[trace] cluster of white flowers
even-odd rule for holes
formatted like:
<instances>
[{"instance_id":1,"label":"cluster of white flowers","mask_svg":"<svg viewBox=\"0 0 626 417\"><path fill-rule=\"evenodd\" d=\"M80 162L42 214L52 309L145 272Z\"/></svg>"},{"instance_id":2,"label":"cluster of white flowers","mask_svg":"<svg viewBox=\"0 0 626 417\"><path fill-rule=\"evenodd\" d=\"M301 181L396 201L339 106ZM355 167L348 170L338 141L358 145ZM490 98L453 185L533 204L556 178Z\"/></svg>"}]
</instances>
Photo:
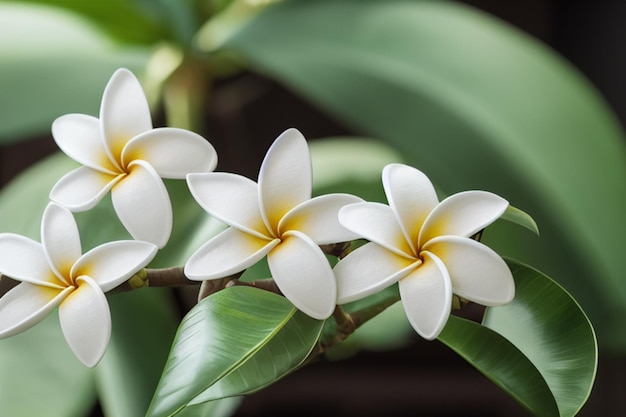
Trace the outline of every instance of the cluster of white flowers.
<instances>
[{"instance_id":1,"label":"cluster of white flowers","mask_svg":"<svg viewBox=\"0 0 626 417\"><path fill-rule=\"evenodd\" d=\"M230 227L206 242L190 258L183 269L189 279L201 281L221 278L243 271L267 256L270 271L280 291L294 306L315 319L327 319L338 305L371 295L397 282L406 314L416 331L428 340L437 337L449 317L453 294L487 306L507 303L514 297L514 282L507 265L491 248L469 238L502 215L509 203L494 194L481 191L459 193L439 202L429 178L415 168L399 164L388 165L383 172L383 184L389 205L367 202L350 194L330 194L312 198L312 170L308 144L300 132L292 128L281 134L270 148L262 164L257 183L239 175L214 171L218 156L208 140L184 129L153 128L149 109L142 87L131 72L120 68L105 87L99 118L80 114L63 115L53 123L52 133L60 149L83 166L62 177L50 192L50 202L43 215L41 226L41 243L10 233L0 234L0 273L22 282L0 298L0 338L8 337L35 325L57 305L63 335L78 358L87 366L95 366L104 355L111 333L110 311L104 293L118 286L148 264L169 239L172 226L172 207L162 178L186 179L191 193L204 210ZM71 211L83 211L94 207L109 191L117 215L134 240L110 242L82 254L79 232ZM351 241L362 238L369 241L332 267L319 245Z\"/></svg>"}]
</instances>

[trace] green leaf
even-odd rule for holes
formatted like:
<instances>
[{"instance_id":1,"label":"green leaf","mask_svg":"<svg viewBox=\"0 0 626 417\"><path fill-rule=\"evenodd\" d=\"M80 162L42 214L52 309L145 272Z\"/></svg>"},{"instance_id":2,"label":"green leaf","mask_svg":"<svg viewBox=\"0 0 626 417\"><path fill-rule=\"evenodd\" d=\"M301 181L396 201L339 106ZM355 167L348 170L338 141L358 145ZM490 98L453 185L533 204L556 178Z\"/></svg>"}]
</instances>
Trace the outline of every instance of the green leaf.
<instances>
[{"instance_id":1,"label":"green leaf","mask_svg":"<svg viewBox=\"0 0 626 417\"><path fill-rule=\"evenodd\" d=\"M556 403L550 390L540 373L525 355L512 344L499 334L477 323L452 315L438 339L452 349L506 392L534 415L540 417L550 417L559 415Z\"/></svg>"},{"instance_id":2,"label":"green leaf","mask_svg":"<svg viewBox=\"0 0 626 417\"><path fill-rule=\"evenodd\" d=\"M204 405L212 407L211 401L222 398L250 393L274 382L300 365L313 349L319 337L323 322L312 319L296 310L285 298L269 292L248 287L233 287L221 291L203 300L183 319L148 414L152 416L195 415L203 410Z\"/></svg>"},{"instance_id":3,"label":"green leaf","mask_svg":"<svg viewBox=\"0 0 626 417\"><path fill-rule=\"evenodd\" d=\"M143 5L137 0L109 0L105 1L97 0L87 2L80 0L21 0L22 3L30 3L35 6L47 6L80 15L86 18L113 37L124 42L137 43L151 43L168 37L167 26L167 16L166 11L150 5Z\"/></svg>"},{"instance_id":4,"label":"green leaf","mask_svg":"<svg viewBox=\"0 0 626 417\"><path fill-rule=\"evenodd\" d=\"M540 235L538 226L534 220L530 215L523 211L510 205L509 205L504 213L500 218L500 219L508 221L526 228L538 236Z\"/></svg>"},{"instance_id":5,"label":"green leaf","mask_svg":"<svg viewBox=\"0 0 626 417\"><path fill-rule=\"evenodd\" d=\"M504 336L531 360L540 371L555 397L562 417L575 416L588 398L595 378L597 366L597 344L593 327L576 301L558 284L540 272L524 265L508 261L516 281L516 296L513 302L505 306L488 308L484 321L484 325Z\"/></svg>"},{"instance_id":6,"label":"green leaf","mask_svg":"<svg viewBox=\"0 0 626 417\"><path fill-rule=\"evenodd\" d=\"M438 339L453 349L535 415L569 417L575 415L587 400L596 375L597 361L597 344L592 326L577 302L560 286L544 274L516 262L508 261L516 283L516 295L513 301L505 306L488 308L483 326L476 323L452 316Z\"/></svg>"},{"instance_id":7,"label":"green leaf","mask_svg":"<svg viewBox=\"0 0 626 417\"><path fill-rule=\"evenodd\" d=\"M50 417L84 417L95 404L96 398L92 371L78 361L67 345L60 328L55 310L44 320L25 332L7 339L0 340L0 415L15 417L45 416Z\"/></svg>"},{"instance_id":8,"label":"green leaf","mask_svg":"<svg viewBox=\"0 0 626 417\"><path fill-rule=\"evenodd\" d=\"M16 177L0 191L0 231L17 233L38 241L40 237L40 221L44 210L49 201L49 192L58 179L71 170L79 166L60 152L44 159Z\"/></svg>"},{"instance_id":9,"label":"green leaf","mask_svg":"<svg viewBox=\"0 0 626 417\"><path fill-rule=\"evenodd\" d=\"M97 116L102 93L107 81L116 69L123 66L135 71L142 70L150 56L147 48L122 48L97 30L86 21L61 9L14 3L0 3L0 54L2 61L0 68L0 143L4 144L49 132L52 121L57 117L67 113L83 113Z\"/></svg>"},{"instance_id":10,"label":"green leaf","mask_svg":"<svg viewBox=\"0 0 626 417\"><path fill-rule=\"evenodd\" d=\"M312 162L314 191L318 194L334 192L351 193L366 198L373 196L384 196L382 185L382 170L388 164L401 161L402 157L395 149L388 145L371 139L352 137L331 137L313 140L309 144ZM354 192L353 188L357 188L359 192Z\"/></svg>"},{"instance_id":11,"label":"green leaf","mask_svg":"<svg viewBox=\"0 0 626 417\"><path fill-rule=\"evenodd\" d=\"M104 357L99 365L95 368L97 385L101 406L107 417L141 416L146 413L166 360L178 323L174 306L168 292L157 289L146 289L130 293L108 296L112 317L112 337Z\"/></svg>"},{"instance_id":12,"label":"green leaf","mask_svg":"<svg viewBox=\"0 0 626 417\"><path fill-rule=\"evenodd\" d=\"M626 312L626 282L623 278L626 260L622 253L626 222L620 221L626 211L626 157L624 136L615 118L594 89L573 68L531 38L489 16L455 2L372 0L293 0L270 7L228 40L225 46L246 56L251 68L280 81L360 133L388 141L398 147L406 162L423 170L447 194L466 189L486 189L497 193L532 215L540 226L543 237L508 235L493 241L499 252L539 267L569 287L598 325L606 347L626 348L622 319Z\"/></svg>"}]
</instances>

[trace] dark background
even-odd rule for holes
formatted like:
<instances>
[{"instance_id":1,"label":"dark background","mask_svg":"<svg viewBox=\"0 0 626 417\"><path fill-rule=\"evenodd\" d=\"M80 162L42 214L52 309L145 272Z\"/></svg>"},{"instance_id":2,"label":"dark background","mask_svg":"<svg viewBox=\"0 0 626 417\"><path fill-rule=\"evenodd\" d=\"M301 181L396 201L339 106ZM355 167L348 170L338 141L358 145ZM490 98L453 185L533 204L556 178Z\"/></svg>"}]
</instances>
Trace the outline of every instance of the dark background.
<instances>
[{"instance_id":1,"label":"dark background","mask_svg":"<svg viewBox=\"0 0 626 417\"><path fill-rule=\"evenodd\" d=\"M440 342L425 342L415 336L412 344L400 350L385 352L363 352L339 363L317 363L303 369L256 394L246 397L236 415L240 417L275 416L419 416L512 417L528 415L512 399ZM626 118L626 25L626 2L617 0L587 2L535 0L518 1L478 0L466 2L509 22L550 46L572 63L599 89L624 125ZM233 171L255 178L264 153L277 134L289 126L277 126L273 114L290 113L290 126L298 127L309 138L351 133L337 122L318 112L272 81L248 73L220 83L214 91L207 115L211 140L220 155L220 170ZM609 356L601 353L597 381L590 400L581 412L580 416L626 416L626 361L624 357ZM4 184L19 172L57 148L49 136L0 148L0 185ZM243 92L237 102L232 102L233 92Z\"/></svg>"}]
</instances>

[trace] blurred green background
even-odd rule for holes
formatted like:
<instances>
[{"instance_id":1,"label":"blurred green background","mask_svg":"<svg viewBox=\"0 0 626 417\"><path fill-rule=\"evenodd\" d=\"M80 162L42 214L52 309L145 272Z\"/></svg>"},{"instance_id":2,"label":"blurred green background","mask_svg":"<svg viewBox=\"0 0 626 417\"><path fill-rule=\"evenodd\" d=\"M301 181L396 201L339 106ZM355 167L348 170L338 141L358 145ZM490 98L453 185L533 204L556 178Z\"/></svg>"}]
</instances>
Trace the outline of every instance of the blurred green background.
<instances>
[{"instance_id":1,"label":"blurred green background","mask_svg":"<svg viewBox=\"0 0 626 417\"><path fill-rule=\"evenodd\" d=\"M380 172L385 163L403 161L424 170L444 195L471 188L494 191L536 218L542 237L505 222L487 230L483 240L501 253L527 263L551 275L572 293L589 315L597 331L601 353L598 385L586 415L626 413L623 399L626 341L623 319L626 315L626 221L626 143L622 126L626 118L625 58L621 44L626 7L616 0L584 6L554 0L498 2L335 0L241 1L229 0L115 0L111 1L45 0L14 2L0 1L0 181L7 184L0 195L0 231L18 232L38 239L39 220L51 185L74 165L68 158L55 154L24 172L26 168L55 151L49 125L59 115L75 112L97 115L103 87L115 69L124 66L137 73L151 102L155 124L188 128L203 134L216 147L220 159L218 170L237 172L254 178L267 147L286 127L298 127L312 142L317 192L345 191L383 202ZM75 368L71 358L62 359L76 373L65 386L75 385L85 401L59 407L63 416L82 415L92 409L96 387L107 415L122 415L112 399L121 391L149 399L159 371L153 368L166 356L179 313L189 307L178 294L145 295L142 319L133 300L117 295L115 311L138 319L122 327L97 375ZM191 251L219 228L193 203L183 184L171 182L176 217L173 238L156 261L157 266L182 265ZM80 216L85 246L124 235L122 227L96 228L89 220L116 222L106 202L93 213ZM0 406L14 401L24 385L13 383L9 354L29 343L18 338L13 348L7 341L0 341ZM433 350L409 336L400 317L362 337L363 347L380 338L397 347L416 342L424 352ZM132 335L140 347L137 358L158 339L163 343L144 359L131 360L116 352L116 342L129 337L137 326L146 331ZM154 314L164 315L160 326L143 325ZM132 380L142 368L147 375L142 381ZM39 375L39 361L31 361L32 373ZM33 376L24 370L24 384ZM116 376L121 367L133 369Z\"/></svg>"}]
</instances>

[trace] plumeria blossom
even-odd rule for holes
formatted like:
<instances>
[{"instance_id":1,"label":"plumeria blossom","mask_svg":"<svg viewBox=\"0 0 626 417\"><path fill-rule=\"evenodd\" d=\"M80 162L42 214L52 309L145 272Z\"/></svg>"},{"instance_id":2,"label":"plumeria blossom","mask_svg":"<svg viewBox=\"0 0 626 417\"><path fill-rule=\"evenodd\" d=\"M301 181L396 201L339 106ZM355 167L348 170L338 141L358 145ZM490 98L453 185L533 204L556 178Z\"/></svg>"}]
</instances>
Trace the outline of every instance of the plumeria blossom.
<instances>
[{"instance_id":1,"label":"plumeria blossom","mask_svg":"<svg viewBox=\"0 0 626 417\"><path fill-rule=\"evenodd\" d=\"M495 194L482 191L466 191L451 196L440 202L430 181L420 170L401 164L390 164L383 169L383 184L389 205L368 202L349 205L339 211L339 220L344 226L370 241L341 260L334 268L338 287L338 303L342 304L368 296L398 282L401 300L410 323L419 334L429 340L436 338L444 327L451 310L453 293L465 299L487 306L501 305L513 299L515 290L512 274L500 256L487 246L469 238L500 217L508 206L508 202Z\"/></svg>"},{"instance_id":2,"label":"plumeria blossom","mask_svg":"<svg viewBox=\"0 0 626 417\"><path fill-rule=\"evenodd\" d=\"M167 190L161 178L184 179L187 173L212 171L217 165L217 155L212 145L199 135L183 129L173 128L153 128L148 104L142 88L135 76L127 69L119 69L113 74L104 91L100 111L100 118L81 114L67 114L55 120L52 126L52 133L57 144L64 153L83 165L61 178L50 192L50 199L74 211L83 211L92 208L110 191L114 208L121 222L135 239L154 243L160 248L166 244L172 229L172 208Z\"/></svg>"},{"instance_id":3,"label":"plumeria blossom","mask_svg":"<svg viewBox=\"0 0 626 417\"><path fill-rule=\"evenodd\" d=\"M140 241L117 241L104 244L82 254L78 229L70 210L50 202L44 213L41 226L41 243L22 236L10 233L0 234L0 273L22 282L0 298L0 338L10 337L35 325L58 305L61 329L68 344L80 361L90 367L95 366L103 356L109 341L111 332L111 320L109 307L104 293L123 283L151 261L157 252L157 247L151 243Z\"/></svg>"},{"instance_id":4,"label":"plumeria blossom","mask_svg":"<svg viewBox=\"0 0 626 417\"><path fill-rule=\"evenodd\" d=\"M267 152L259 173L258 184L243 176L227 173L189 174L187 180L192 194L198 202L209 214L231 226L207 242L192 255L185 267L185 273L190 279L201 280L217 279L245 270L266 256L272 276L282 293L299 309L313 318L324 319L331 315L336 305L336 284L332 269L319 245L353 240L357 236L339 224L337 216L339 209L347 204L363 201L357 197L346 194L330 194L312 198L312 169L308 146L302 134L297 129L289 129L279 136Z\"/></svg>"}]
</instances>

